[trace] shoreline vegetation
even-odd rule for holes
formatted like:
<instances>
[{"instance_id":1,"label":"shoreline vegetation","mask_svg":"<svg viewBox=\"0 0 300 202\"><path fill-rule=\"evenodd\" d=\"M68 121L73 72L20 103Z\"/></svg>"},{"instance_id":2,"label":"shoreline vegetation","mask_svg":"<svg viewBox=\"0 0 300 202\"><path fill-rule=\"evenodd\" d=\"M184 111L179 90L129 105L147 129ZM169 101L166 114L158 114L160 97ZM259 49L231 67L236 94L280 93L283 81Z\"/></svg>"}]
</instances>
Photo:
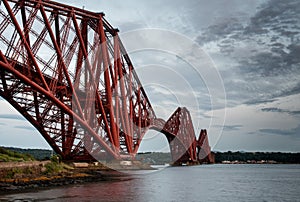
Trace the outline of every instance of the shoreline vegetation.
<instances>
[{"instance_id":1,"label":"shoreline vegetation","mask_svg":"<svg viewBox=\"0 0 300 202\"><path fill-rule=\"evenodd\" d=\"M229 151L225 152L211 152L214 156L215 160L214 164L300 164L300 153L295 153L273 152L246 152L238 151L236 152ZM145 153L138 153L136 158L141 161L145 163L154 164L168 164L171 160L171 153L151 152L147 152Z\"/></svg>"},{"instance_id":2,"label":"shoreline vegetation","mask_svg":"<svg viewBox=\"0 0 300 202\"><path fill-rule=\"evenodd\" d=\"M139 161L131 161L130 165L114 161L109 162L105 165L101 164L98 162L61 162L60 158L56 155L52 155L50 150L36 150L25 149L25 150L18 148L0 148L0 194L5 194L11 192L19 192L44 188L62 186L74 184L80 184L88 182L108 181L119 180L125 180L130 179L129 175L121 171L144 170L154 170L149 164L144 164ZM44 153L42 156L40 152ZM30 154L33 152L34 155ZM41 157L44 159L39 159Z\"/></svg>"},{"instance_id":3,"label":"shoreline vegetation","mask_svg":"<svg viewBox=\"0 0 300 202\"><path fill-rule=\"evenodd\" d=\"M125 170L149 170L154 169L150 165L171 165L171 153L154 152L138 153L136 157L136 161L115 161L109 162L104 165L98 162L61 162L60 158L50 150L38 149L26 149L7 147L0 147L0 194L4 194L10 192L18 192L26 190L31 190L49 187L54 187L89 182L105 181L130 179L130 176L120 171ZM265 152L213 152L215 159L215 163L232 164L272 164L283 163L296 164L300 163L300 153Z\"/></svg>"},{"instance_id":4,"label":"shoreline vegetation","mask_svg":"<svg viewBox=\"0 0 300 202\"><path fill-rule=\"evenodd\" d=\"M234 163L238 162L243 163L277 163L300 164L300 152L296 153L288 152L253 152L235 151L231 151L223 152L213 151L215 158L215 163L226 163L230 162ZM0 147L0 162L5 162L6 160L1 157L1 148L15 153L16 156L21 155L25 155L21 157L26 161L29 157L40 161L45 160L50 160L51 156L55 155L52 150L44 149L27 149L11 147ZM171 153L159 152L143 152L137 154L136 159L145 163L161 165L168 164L172 161ZM8 161L13 161L12 159Z\"/></svg>"}]
</instances>

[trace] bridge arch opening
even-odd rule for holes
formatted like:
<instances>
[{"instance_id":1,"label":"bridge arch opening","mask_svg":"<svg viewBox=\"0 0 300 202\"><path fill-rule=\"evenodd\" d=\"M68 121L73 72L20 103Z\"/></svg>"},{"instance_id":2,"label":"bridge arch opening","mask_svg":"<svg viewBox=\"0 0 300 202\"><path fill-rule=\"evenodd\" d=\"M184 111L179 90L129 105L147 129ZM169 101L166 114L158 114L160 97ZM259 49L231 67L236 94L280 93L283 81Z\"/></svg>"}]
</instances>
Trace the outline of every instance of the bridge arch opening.
<instances>
[{"instance_id":1,"label":"bridge arch opening","mask_svg":"<svg viewBox=\"0 0 300 202\"><path fill-rule=\"evenodd\" d=\"M153 129L149 129L144 136L139 147L138 151L139 153L144 152L162 152L167 153L165 152L170 152L169 144L167 139L164 134L159 131Z\"/></svg>"},{"instance_id":2,"label":"bridge arch opening","mask_svg":"<svg viewBox=\"0 0 300 202\"><path fill-rule=\"evenodd\" d=\"M146 133L143 138L139 147L139 149L136 156L136 159L141 161L145 163L148 163L154 165L167 165L172 163L172 158L170 146L168 141L165 135L160 131L155 130L150 128Z\"/></svg>"}]
</instances>

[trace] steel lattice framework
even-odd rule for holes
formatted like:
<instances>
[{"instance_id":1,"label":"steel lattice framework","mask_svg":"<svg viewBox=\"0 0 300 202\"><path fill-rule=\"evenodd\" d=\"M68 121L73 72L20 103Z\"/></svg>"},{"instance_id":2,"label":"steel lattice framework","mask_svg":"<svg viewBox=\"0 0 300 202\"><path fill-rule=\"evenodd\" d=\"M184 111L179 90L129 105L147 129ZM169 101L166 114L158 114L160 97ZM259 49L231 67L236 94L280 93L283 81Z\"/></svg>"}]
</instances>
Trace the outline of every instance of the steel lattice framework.
<instances>
[{"instance_id":1,"label":"steel lattice framework","mask_svg":"<svg viewBox=\"0 0 300 202\"><path fill-rule=\"evenodd\" d=\"M198 141L196 138L190 114L186 108L178 108L167 122L157 117L133 67L132 63L118 35L118 30L112 27L105 19L103 13L95 13L51 1L31 0L2 0L0 15L0 95L5 99L16 109L39 131L56 153L66 160L117 159L124 159L134 157L145 134L149 129L155 129L164 133L169 142L174 162L179 163L190 161L195 162L211 162L209 145L206 130L202 130Z\"/></svg>"}]
</instances>

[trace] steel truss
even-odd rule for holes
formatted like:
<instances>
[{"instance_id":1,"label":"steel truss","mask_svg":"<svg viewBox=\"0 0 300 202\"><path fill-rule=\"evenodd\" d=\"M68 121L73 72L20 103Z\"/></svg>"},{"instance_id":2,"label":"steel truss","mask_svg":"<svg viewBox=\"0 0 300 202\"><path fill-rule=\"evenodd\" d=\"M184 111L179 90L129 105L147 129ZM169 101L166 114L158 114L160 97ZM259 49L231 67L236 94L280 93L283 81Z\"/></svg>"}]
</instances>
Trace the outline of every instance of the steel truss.
<instances>
[{"instance_id":1,"label":"steel truss","mask_svg":"<svg viewBox=\"0 0 300 202\"><path fill-rule=\"evenodd\" d=\"M155 129L164 133L169 142L174 162L179 163L190 161L194 162L209 161L210 150L206 133L201 132L199 140L196 140L191 118L187 108L178 108L167 122L157 118L149 100L134 69L131 61L118 35L118 30L112 27L105 19L103 13L95 13L50 1L28 0L2 0L0 16L0 95L5 99L29 121L41 134L57 154L61 155L64 160L125 159L134 158L145 133L150 129ZM202 160L198 157L203 153L207 154Z\"/></svg>"}]
</instances>

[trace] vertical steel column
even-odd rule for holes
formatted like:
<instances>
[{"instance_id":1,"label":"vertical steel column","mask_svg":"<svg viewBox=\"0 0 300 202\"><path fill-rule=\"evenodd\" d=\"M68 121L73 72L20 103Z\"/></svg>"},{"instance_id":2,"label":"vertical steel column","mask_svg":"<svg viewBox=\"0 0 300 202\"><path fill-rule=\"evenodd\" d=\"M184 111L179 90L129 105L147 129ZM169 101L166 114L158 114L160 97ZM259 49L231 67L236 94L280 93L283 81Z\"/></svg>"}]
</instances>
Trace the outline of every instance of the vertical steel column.
<instances>
[{"instance_id":1,"label":"vertical steel column","mask_svg":"<svg viewBox=\"0 0 300 202\"><path fill-rule=\"evenodd\" d=\"M122 117L124 120L124 124L126 125L123 125L125 132L125 140L127 149L130 155L131 154L133 153L132 148L133 148L132 139L132 134L130 129L129 116L128 114L131 113L128 111L127 104L127 98L129 101L131 95L128 96L128 99L126 96L125 81L123 69L122 70L123 65L122 65L120 56L117 61L117 64L119 72L119 77L121 94L122 106L121 111ZM119 40L117 40L118 46L118 51L119 49ZM119 50L118 56L120 54L121 54ZM116 37L118 37L117 35Z\"/></svg>"},{"instance_id":2,"label":"vertical steel column","mask_svg":"<svg viewBox=\"0 0 300 202\"><path fill-rule=\"evenodd\" d=\"M107 45L106 38L103 26L102 16L100 13L99 18L99 30L100 40L102 51L104 66L104 78L106 94L109 109L110 121L110 127L112 135L114 142L113 142L115 147L118 147L118 144L115 143L115 140L117 140L119 135L117 132L116 127L114 115L114 110L113 108L114 106L112 102L112 94L110 82L109 73L109 67L107 59L108 57Z\"/></svg>"},{"instance_id":3,"label":"vertical steel column","mask_svg":"<svg viewBox=\"0 0 300 202\"><path fill-rule=\"evenodd\" d=\"M120 117L119 113L120 108L119 95L119 91L118 86L119 86L118 82L120 78L119 76L118 69L119 69L118 66L119 65L118 60L120 60L121 55L120 54L119 47L117 30L115 30L115 32L113 36L114 46L114 77L115 83L114 87L115 101L115 115L116 123L118 124L116 129L120 134ZM118 149L119 151L120 147L120 136L118 135L115 140L114 143Z\"/></svg>"}]
</instances>

